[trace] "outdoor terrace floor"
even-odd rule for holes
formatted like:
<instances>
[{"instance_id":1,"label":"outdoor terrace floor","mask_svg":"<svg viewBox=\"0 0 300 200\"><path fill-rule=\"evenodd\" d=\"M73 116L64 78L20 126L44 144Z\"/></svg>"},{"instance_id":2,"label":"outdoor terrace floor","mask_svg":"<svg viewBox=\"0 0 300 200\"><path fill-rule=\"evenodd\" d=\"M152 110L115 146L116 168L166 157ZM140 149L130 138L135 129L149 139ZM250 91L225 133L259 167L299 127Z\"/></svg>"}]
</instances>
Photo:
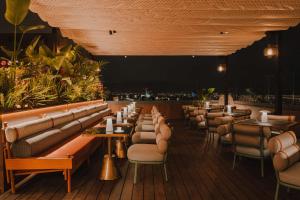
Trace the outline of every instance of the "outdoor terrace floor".
<instances>
[{"instance_id":1,"label":"outdoor terrace floor","mask_svg":"<svg viewBox=\"0 0 300 200\"><path fill-rule=\"evenodd\" d=\"M122 175L121 179L114 181L101 181L97 179L100 168L99 156L99 152L96 153L89 166L85 164L72 176L72 193L66 194L66 186L62 174L55 173L39 175L35 177L29 182L17 190L17 194L12 194L8 192L0 196L0 200L12 200L16 199L21 200L29 199L31 200L40 199L44 200L49 199L135 199L169 199L173 200L178 199L240 199L273 199L275 190L275 176L270 159L266 161L265 178L260 178L260 161L243 158L238 162L235 170L231 170L233 157L229 146L224 146L220 149L211 146L208 151L203 149L205 142L205 136L199 132L185 127L182 121L174 121L173 123L175 132L169 149L168 164L169 181L165 182L163 178L163 172L160 166L143 165L139 169L139 176L137 185L133 185L133 167L125 160L118 160ZM300 199L300 191L290 190L289 194L285 188L281 188L280 193L280 199Z\"/></svg>"}]
</instances>

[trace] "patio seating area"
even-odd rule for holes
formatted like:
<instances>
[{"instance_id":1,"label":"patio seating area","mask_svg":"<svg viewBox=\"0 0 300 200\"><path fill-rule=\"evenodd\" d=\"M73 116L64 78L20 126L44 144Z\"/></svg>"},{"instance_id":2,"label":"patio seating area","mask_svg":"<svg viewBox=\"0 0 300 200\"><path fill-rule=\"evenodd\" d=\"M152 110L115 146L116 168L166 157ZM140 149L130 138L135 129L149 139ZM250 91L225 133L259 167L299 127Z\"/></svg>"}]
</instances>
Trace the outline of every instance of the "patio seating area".
<instances>
[{"instance_id":1,"label":"patio seating area","mask_svg":"<svg viewBox=\"0 0 300 200\"><path fill-rule=\"evenodd\" d=\"M232 165L233 155L230 150L230 146L224 145L218 150L215 146L211 146L208 150L204 148L206 138L204 133L200 133L195 130L188 130L182 121L170 121L174 127L174 133L168 153L168 169L169 181L165 182L163 174L163 167L152 165L142 165L139 170L139 177L136 184L133 183L134 165L132 165L125 159L119 159L117 162L123 177L114 181L101 181L97 179L101 164L99 158L105 148L105 146L94 154L89 165L84 165L73 175L73 193L67 194L65 189L64 182L60 174L44 174L36 177L19 189L17 194L12 194L8 192L2 195L0 199L91 199L272 199L276 188L276 180L272 164L271 159L266 159L265 172L265 177L261 178L258 170L260 165L257 161L251 159L243 158L237 161L236 169L232 171ZM282 199L298 199L300 193L296 189L289 192L282 187L279 194Z\"/></svg>"}]
</instances>

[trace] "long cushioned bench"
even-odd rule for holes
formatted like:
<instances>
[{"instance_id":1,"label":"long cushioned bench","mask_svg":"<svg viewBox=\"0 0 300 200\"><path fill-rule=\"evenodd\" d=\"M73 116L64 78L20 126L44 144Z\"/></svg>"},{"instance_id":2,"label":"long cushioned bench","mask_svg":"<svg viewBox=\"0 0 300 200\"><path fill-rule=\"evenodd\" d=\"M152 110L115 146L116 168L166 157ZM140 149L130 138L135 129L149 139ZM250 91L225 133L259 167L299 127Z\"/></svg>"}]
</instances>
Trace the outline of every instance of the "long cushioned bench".
<instances>
[{"instance_id":1,"label":"long cushioned bench","mask_svg":"<svg viewBox=\"0 0 300 200\"><path fill-rule=\"evenodd\" d=\"M37 118L29 117L28 121L22 119L20 123L6 123L5 136L6 140L5 161L7 173L7 180L11 185L12 192L15 193L14 175L35 174L40 173L62 171L67 182L67 191L71 192L71 173L77 169L84 161L88 160L89 156L99 147L100 144L96 137L85 137L79 133L101 121L103 117L111 113L111 111L106 103L83 106L62 111L61 110L42 114L42 118Z\"/></svg>"}]
</instances>

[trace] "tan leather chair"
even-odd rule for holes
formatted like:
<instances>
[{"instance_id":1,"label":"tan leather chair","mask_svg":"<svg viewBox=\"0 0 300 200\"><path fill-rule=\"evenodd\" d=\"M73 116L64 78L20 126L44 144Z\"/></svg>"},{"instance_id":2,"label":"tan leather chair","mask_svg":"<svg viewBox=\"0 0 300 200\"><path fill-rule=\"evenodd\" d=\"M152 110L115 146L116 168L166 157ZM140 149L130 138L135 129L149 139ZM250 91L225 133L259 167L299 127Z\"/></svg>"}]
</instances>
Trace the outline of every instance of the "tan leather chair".
<instances>
[{"instance_id":1,"label":"tan leather chair","mask_svg":"<svg viewBox=\"0 0 300 200\"><path fill-rule=\"evenodd\" d=\"M226 116L224 117L217 117L215 120L218 125L217 129L216 131L219 137L218 141L220 144L220 142L228 144L232 144L232 138L231 127L234 120L235 119L231 116Z\"/></svg>"},{"instance_id":2,"label":"tan leather chair","mask_svg":"<svg viewBox=\"0 0 300 200\"><path fill-rule=\"evenodd\" d=\"M203 109L201 109L197 111L197 115L195 119L197 126L197 128L201 130L206 129L207 129L206 122L206 117L207 111Z\"/></svg>"},{"instance_id":3,"label":"tan leather chair","mask_svg":"<svg viewBox=\"0 0 300 200\"><path fill-rule=\"evenodd\" d=\"M300 148L297 144L297 139L295 133L291 131L289 131L277 136L270 139L268 143L268 147L272 155L273 159L273 165L275 170L277 182L276 190L275 195L275 200L279 199L278 198L279 189L280 185L290 188L300 190Z\"/></svg>"},{"instance_id":4,"label":"tan leather chair","mask_svg":"<svg viewBox=\"0 0 300 200\"><path fill-rule=\"evenodd\" d=\"M234 169L237 155L238 156L248 157L251 158L260 159L261 163L261 175L263 178L264 174L264 159L268 157L270 155L267 146L267 140L271 135L271 131L269 127L258 126L254 125L250 125L234 124L233 126L232 137L232 141L234 153L233 168Z\"/></svg>"},{"instance_id":5,"label":"tan leather chair","mask_svg":"<svg viewBox=\"0 0 300 200\"><path fill-rule=\"evenodd\" d=\"M168 142L171 136L171 129L165 124L160 127L160 133L157 135L156 140L156 144L135 144L130 147L127 152L127 154L129 162L135 164L134 183L135 185L137 178L137 169L139 164L156 164L163 165L165 174L165 178L167 182L168 180L167 171L166 167L167 157Z\"/></svg>"},{"instance_id":6,"label":"tan leather chair","mask_svg":"<svg viewBox=\"0 0 300 200\"><path fill-rule=\"evenodd\" d=\"M198 128L198 124L201 123L202 119L200 122L199 120L201 116L204 120L204 115L206 114L206 110L202 109L197 107L190 115L189 123L191 128Z\"/></svg>"},{"instance_id":7,"label":"tan leather chair","mask_svg":"<svg viewBox=\"0 0 300 200\"><path fill-rule=\"evenodd\" d=\"M208 144L212 142L213 144L214 140L214 134L217 133L217 128L220 124L216 120L216 118L220 117L224 117L226 115L222 112L217 112L215 113L207 113L205 117L206 121L207 131L208 136L207 134L208 139L207 142Z\"/></svg>"}]
</instances>

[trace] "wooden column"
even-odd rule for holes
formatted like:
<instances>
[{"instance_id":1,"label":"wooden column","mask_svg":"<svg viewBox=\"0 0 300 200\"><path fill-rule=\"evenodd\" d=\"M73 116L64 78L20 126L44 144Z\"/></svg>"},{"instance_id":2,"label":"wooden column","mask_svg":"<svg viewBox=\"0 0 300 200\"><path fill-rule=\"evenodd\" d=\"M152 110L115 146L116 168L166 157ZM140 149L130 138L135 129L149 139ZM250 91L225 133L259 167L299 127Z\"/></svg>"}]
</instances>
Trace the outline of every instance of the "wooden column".
<instances>
[{"instance_id":1,"label":"wooden column","mask_svg":"<svg viewBox=\"0 0 300 200\"><path fill-rule=\"evenodd\" d=\"M275 104L275 108L274 108L276 116L277 115L281 115L282 113L282 103L283 105L282 98L282 75L283 71L282 56L281 48L282 42L281 43L282 36L282 32L280 31L276 32L275 33L276 41L278 48L278 56L273 59L275 59L276 67L276 85Z\"/></svg>"},{"instance_id":2,"label":"wooden column","mask_svg":"<svg viewBox=\"0 0 300 200\"><path fill-rule=\"evenodd\" d=\"M223 84L225 84L224 97L224 104L225 106L228 105L228 101L229 89L229 78L228 74L229 64L229 58L227 55L225 58L225 62L226 66L224 74L225 83Z\"/></svg>"}]
</instances>

